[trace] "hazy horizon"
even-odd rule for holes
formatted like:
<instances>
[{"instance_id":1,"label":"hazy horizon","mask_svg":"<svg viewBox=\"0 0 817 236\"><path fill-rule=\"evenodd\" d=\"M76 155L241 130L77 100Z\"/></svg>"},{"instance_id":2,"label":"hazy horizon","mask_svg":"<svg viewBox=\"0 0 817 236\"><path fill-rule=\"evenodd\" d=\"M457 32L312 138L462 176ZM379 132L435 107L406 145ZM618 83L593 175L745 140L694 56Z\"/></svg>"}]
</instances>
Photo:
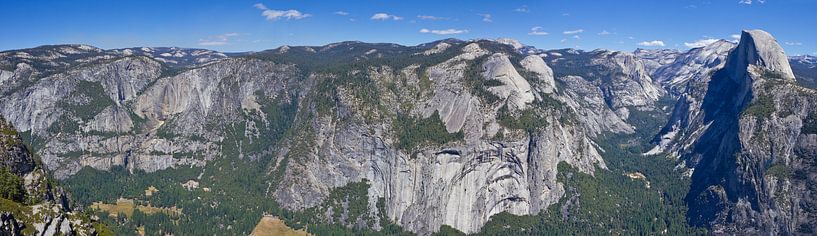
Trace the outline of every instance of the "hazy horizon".
<instances>
[{"instance_id":1,"label":"hazy horizon","mask_svg":"<svg viewBox=\"0 0 817 236\"><path fill-rule=\"evenodd\" d=\"M398 2L392 1L318 2L231 1L205 4L193 1L172 1L109 2L88 0L76 2L1 2L0 8L7 10L0 18L7 22L17 22L25 18L24 23L9 24L4 32L15 37L0 37L0 51L58 44L85 44L106 49L137 47L166 47L201 48L225 52L261 51L285 45L298 46L316 46L345 41L359 41L371 43L393 43L410 46L447 38L470 39L514 38L527 45L542 49L576 48L584 50L605 49L630 52L638 48L669 48L683 51L718 39L733 40L743 29L762 29L774 34L789 55L816 54L817 47L808 40L817 36L811 24L817 20L817 2L804 0L790 1L741 0L711 1L603 2L587 1L583 4L555 2L474 2L460 1L450 2L428 1Z\"/></svg>"}]
</instances>

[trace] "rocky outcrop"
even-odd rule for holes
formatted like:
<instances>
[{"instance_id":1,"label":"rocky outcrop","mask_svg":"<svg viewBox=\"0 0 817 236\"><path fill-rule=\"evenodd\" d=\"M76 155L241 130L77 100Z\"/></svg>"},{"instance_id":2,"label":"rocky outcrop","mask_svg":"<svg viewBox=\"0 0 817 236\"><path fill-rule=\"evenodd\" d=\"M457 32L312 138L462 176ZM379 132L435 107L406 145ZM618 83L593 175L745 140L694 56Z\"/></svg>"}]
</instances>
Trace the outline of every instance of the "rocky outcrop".
<instances>
[{"instance_id":1,"label":"rocky outcrop","mask_svg":"<svg viewBox=\"0 0 817 236\"><path fill-rule=\"evenodd\" d=\"M543 86L540 90L545 93L552 93L557 92L557 88L552 69L548 66L540 56L532 55L527 55L524 59L520 61L521 66L526 70L532 73L542 82Z\"/></svg>"},{"instance_id":2,"label":"rocky outcrop","mask_svg":"<svg viewBox=\"0 0 817 236\"><path fill-rule=\"evenodd\" d=\"M15 128L0 116L0 168L4 172L9 170L9 174L3 173L3 200L4 209L15 209L13 210L0 212L0 234L9 235L95 235L95 230L89 221L79 212L73 212L69 197L59 186L53 186L42 167L35 162L33 157L24 145ZM21 192L5 192L18 187Z\"/></svg>"},{"instance_id":3,"label":"rocky outcrop","mask_svg":"<svg viewBox=\"0 0 817 236\"><path fill-rule=\"evenodd\" d=\"M503 84L499 86L491 86L488 90L503 99L507 99L510 104L511 109L518 110L522 110L535 99L534 98L530 85L515 69L506 55L500 54L491 55L483 65L484 72L483 76L488 80L496 80Z\"/></svg>"}]
</instances>

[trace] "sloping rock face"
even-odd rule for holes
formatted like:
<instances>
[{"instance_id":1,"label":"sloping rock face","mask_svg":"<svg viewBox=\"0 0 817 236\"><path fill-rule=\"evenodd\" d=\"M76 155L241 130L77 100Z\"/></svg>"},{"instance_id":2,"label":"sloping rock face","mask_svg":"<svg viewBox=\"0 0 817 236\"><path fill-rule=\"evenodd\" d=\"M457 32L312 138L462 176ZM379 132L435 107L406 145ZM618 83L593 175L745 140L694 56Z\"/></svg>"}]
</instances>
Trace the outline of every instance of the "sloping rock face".
<instances>
[{"instance_id":1,"label":"sloping rock face","mask_svg":"<svg viewBox=\"0 0 817 236\"><path fill-rule=\"evenodd\" d=\"M344 42L318 47L288 47L222 59L217 53L167 48L140 48L109 50L73 45L0 52L0 92L0 112L22 131L22 135L56 178L66 178L87 167L103 170L122 165L129 170L151 172L181 166L206 166L215 159L269 163L267 175L256 177L270 185L266 195L288 209L299 210L320 204L334 188L365 180L369 180L369 211L378 212L377 203L382 199L388 219L416 233L429 234L446 224L467 233L475 233L491 216L504 211L519 215L536 214L560 200L566 188L556 180L558 163L565 162L588 174L606 166L593 139L603 132L630 133L636 128L626 122L629 109L651 109L664 91L653 83L644 65L633 54L605 51L557 57L521 54L515 48L492 41L445 41L413 47L396 45ZM596 69L583 70L587 64Z\"/></svg>"},{"instance_id":2,"label":"sloping rock face","mask_svg":"<svg viewBox=\"0 0 817 236\"><path fill-rule=\"evenodd\" d=\"M676 50L672 49L657 49L653 50L647 49L643 49L639 48L633 52L633 54L643 60L644 66L647 71L652 75L659 68L674 62L682 53Z\"/></svg>"},{"instance_id":3,"label":"sloping rock face","mask_svg":"<svg viewBox=\"0 0 817 236\"><path fill-rule=\"evenodd\" d=\"M718 70L724 65L727 54L735 47L734 43L724 40L720 40L706 46L689 50L673 57L673 62L665 63L655 69L651 74L653 79L667 89L669 93L678 94L685 92L687 84L691 81L699 81L707 79L713 72Z\"/></svg>"},{"instance_id":4,"label":"sloping rock face","mask_svg":"<svg viewBox=\"0 0 817 236\"><path fill-rule=\"evenodd\" d=\"M816 91L796 85L787 59L779 45L768 33L758 30L744 31L737 47L729 52L724 65L705 80L690 80L685 93L676 106L673 116L661 135L660 146L665 145L667 151L681 158L691 170L692 186L686 198L689 208L688 217L691 223L711 227L716 233L783 234L807 233L815 231L812 187L815 179L810 177L814 167L814 110L813 104L817 99Z\"/></svg>"}]
</instances>

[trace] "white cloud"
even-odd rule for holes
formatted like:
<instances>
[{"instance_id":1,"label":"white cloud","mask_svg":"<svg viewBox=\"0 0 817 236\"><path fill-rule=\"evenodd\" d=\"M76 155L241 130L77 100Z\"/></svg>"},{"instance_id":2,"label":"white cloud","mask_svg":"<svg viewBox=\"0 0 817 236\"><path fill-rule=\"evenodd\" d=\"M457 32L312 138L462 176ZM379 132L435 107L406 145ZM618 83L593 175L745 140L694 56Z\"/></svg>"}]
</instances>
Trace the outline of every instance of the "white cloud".
<instances>
[{"instance_id":1,"label":"white cloud","mask_svg":"<svg viewBox=\"0 0 817 236\"><path fill-rule=\"evenodd\" d=\"M662 47L665 46L664 42L659 40L655 40L651 41L646 41L638 43L639 46L655 47L658 46Z\"/></svg>"},{"instance_id":2,"label":"white cloud","mask_svg":"<svg viewBox=\"0 0 817 236\"><path fill-rule=\"evenodd\" d=\"M203 46L220 46L228 44L226 43L228 42L216 41L200 41L198 44L198 45Z\"/></svg>"},{"instance_id":3,"label":"white cloud","mask_svg":"<svg viewBox=\"0 0 817 236\"><path fill-rule=\"evenodd\" d=\"M751 5L753 2L753 0L739 0L739 4ZM765 0L756 0L756 2L761 4L765 3Z\"/></svg>"},{"instance_id":4,"label":"white cloud","mask_svg":"<svg viewBox=\"0 0 817 236\"><path fill-rule=\"evenodd\" d=\"M349 15L349 13L344 11L337 11L332 14L334 14L338 15L345 16Z\"/></svg>"},{"instance_id":5,"label":"white cloud","mask_svg":"<svg viewBox=\"0 0 817 236\"><path fill-rule=\"evenodd\" d=\"M567 39L563 39L559 41L562 43L566 43L567 41Z\"/></svg>"},{"instance_id":6,"label":"white cloud","mask_svg":"<svg viewBox=\"0 0 817 236\"><path fill-rule=\"evenodd\" d=\"M525 5L522 6L518 8L514 9L514 11L519 12L528 13L529 11L528 7Z\"/></svg>"},{"instance_id":7,"label":"white cloud","mask_svg":"<svg viewBox=\"0 0 817 236\"><path fill-rule=\"evenodd\" d=\"M578 35L573 35L572 38L576 39L580 39L582 38Z\"/></svg>"},{"instance_id":8,"label":"white cloud","mask_svg":"<svg viewBox=\"0 0 817 236\"><path fill-rule=\"evenodd\" d=\"M738 43L740 39L741 36L738 34L734 34L730 35L731 40L728 40L733 43Z\"/></svg>"},{"instance_id":9,"label":"white cloud","mask_svg":"<svg viewBox=\"0 0 817 236\"><path fill-rule=\"evenodd\" d=\"M455 29L435 30L431 30L424 28L419 31L421 33L430 33L440 35L449 35L467 33L468 31L469 30L459 29Z\"/></svg>"},{"instance_id":10,"label":"white cloud","mask_svg":"<svg viewBox=\"0 0 817 236\"><path fill-rule=\"evenodd\" d=\"M492 15L490 14L477 14L482 17L482 21L485 22L492 22Z\"/></svg>"},{"instance_id":11,"label":"white cloud","mask_svg":"<svg viewBox=\"0 0 817 236\"><path fill-rule=\"evenodd\" d=\"M567 35L578 34L584 32L584 30L582 29L575 29L577 30L564 31L563 34Z\"/></svg>"},{"instance_id":12,"label":"white cloud","mask_svg":"<svg viewBox=\"0 0 817 236\"><path fill-rule=\"evenodd\" d=\"M802 43L800 42L785 42L786 45L793 46L802 46Z\"/></svg>"},{"instance_id":13,"label":"white cloud","mask_svg":"<svg viewBox=\"0 0 817 236\"><path fill-rule=\"evenodd\" d=\"M561 15L566 17L572 15L569 13L561 13L563 14Z\"/></svg>"},{"instance_id":14,"label":"white cloud","mask_svg":"<svg viewBox=\"0 0 817 236\"><path fill-rule=\"evenodd\" d=\"M385 13L376 13L369 19L376 20L401 20L404 18L402 17Z\"/></svg>"},{"instance_id":15,"label":"white cloud","mask_svg":"<svg viewBox=\"0 0 817 236\"><path fill-rule=\"evenodd\" d=\"M543 36L550 34L547 32L542 31L543 28L539 26L537 26L532 28L531 27L530 33L529 31L528 35L532 35Z\"/></svg>"},{"instance_id":16,"label":"white cloud","mask_svg":"<svg viewBox=\"0 0 817 236\"><path fill-rule=\"evenodd\" d=\"M450 18L445 17L441 17L428 15L419 15L416 17L422 20L447 20Z\"/></svg>"},{"instance_id":17,"label":"white cloud","mask_svg":"<svg viewBox=\"0 0 817 236\"><path fill-rule=\"evenodd\" d=\"M271 21L275 21L279 19L284 18L288 20L296 20L305 18L311 16L311 14L302 13L296 10L276 10L267 8L264 4L258 3L253 6L262 11L262 16L265 16L267 20Z\"/></svg>"},{"instance_id":18,"label":"white cloud","mask_svg":"<svg viewBox=\"0 0 817 236\"><path fill-rule=\"evenodd\" d=\"M714 39L710 38L708 39L701 39L694 42L685 42L684 45L689 48L694 48L703 47L718 41L718 39Z\"/></svg>"},{"instance_id":19,"label":"white cloud","mask_svg":"<svg viewBox=\"0 0 817 236\"><path fill-rule=\"evenodd\" d=\"M229 44L231 38L233 38L239 36L239 35L240 34L232 32L234 33L228 33L217 35L209 36L208 38L204 39L200 39L198 45L203 46L220 46Z\"/></svg>"},{"instance_id":20,"label":"white cloud","mask_svg":"<svg viewBox=\"0 0 817 236\"><path fill-rule=\"evenodd\" d=\"M611 33L605 30L602 31L596 34L601 35L603 36L604 35L610 35Z\"/></svg>"}]
</instances>

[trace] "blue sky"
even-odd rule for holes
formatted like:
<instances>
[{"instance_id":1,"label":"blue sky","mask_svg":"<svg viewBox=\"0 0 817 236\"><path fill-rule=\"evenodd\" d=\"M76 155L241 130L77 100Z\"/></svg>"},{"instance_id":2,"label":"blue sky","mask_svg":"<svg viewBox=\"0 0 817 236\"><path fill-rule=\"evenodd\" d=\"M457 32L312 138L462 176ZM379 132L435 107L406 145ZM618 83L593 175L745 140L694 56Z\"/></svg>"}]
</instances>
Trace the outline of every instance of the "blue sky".
<instances>
[{"instance_id":1,"label":"blue sky","mask_svg":"<svg viewBox=\"0 0 817 236\"><path fill-rule=\"evenodd\" d=\"M89 1L19 1L1 0L0 5L0 22L4 22L0 36L0 50L25 48L48 44L81 43L108 49L141 46L171 46L212 49L227 52L264 50L284 45L322 45L338 41L353 40L369 42L387 42L412 45L450 37L464 39L509 37L539 48L548 49L573 47L588 50L599 48L630 51L636 48L666 48L685 49L702 43L707 39L731 39L743 29L764 29L775 36L789 55L817 54L817 0L616 0L502 1L447 1L439 0L425 1L370 0L314 1L274 0L252 1Z\"/></svg>"}]
</instances>

